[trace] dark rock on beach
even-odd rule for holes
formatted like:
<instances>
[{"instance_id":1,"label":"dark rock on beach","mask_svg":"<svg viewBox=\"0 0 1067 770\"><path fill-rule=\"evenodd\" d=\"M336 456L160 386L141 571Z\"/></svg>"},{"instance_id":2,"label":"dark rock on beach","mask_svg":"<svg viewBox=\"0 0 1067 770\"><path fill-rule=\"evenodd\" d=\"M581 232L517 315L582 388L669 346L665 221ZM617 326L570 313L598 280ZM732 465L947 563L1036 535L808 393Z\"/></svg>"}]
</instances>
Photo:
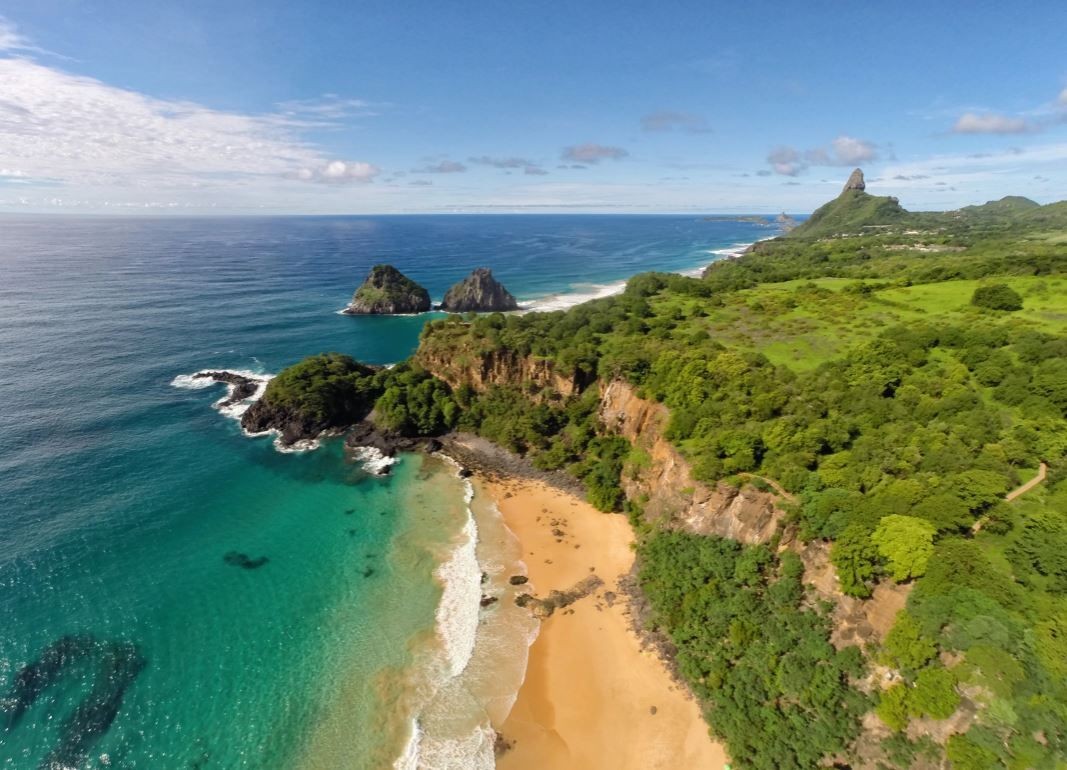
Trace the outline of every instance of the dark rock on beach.
<instances>
[{"instance_id":1,"label":"dark rock on beach","mask_svg":"<svg viewBox=\"0 0 1067 770\"><path fill-rule=\"evenodd\" d=\"M409 314L425 312L431 309L430 296L425 288L403 275L400 271L390 265L381 264L373 267L369 275L354 294L351 303L343 312L349 315L378 314Z\"/></svg>"},{"instance_id":2,"label":"dark rock on beach","mask_svg":"<svg viewBox=\"0 0 1067 770\"><path fill-rule=\"evenodd\" d=\"M528 583L529 578L524 575L514 575L509 578L509 583L512 585L523 585Z\"/></svg>"},{"instance_id":3,"label":"dark rock on beach","mask_svg":"<svg viewBox=\"0 0 1067 770\"><path fill-rule=\"evenodd\" d=\"M487 268L478 268L460 282L451 287L446 293L440 309L449 312L497 312L515 310L519 307L516 298L492 276L491 270Z\"/></svg>"}]
</instances>

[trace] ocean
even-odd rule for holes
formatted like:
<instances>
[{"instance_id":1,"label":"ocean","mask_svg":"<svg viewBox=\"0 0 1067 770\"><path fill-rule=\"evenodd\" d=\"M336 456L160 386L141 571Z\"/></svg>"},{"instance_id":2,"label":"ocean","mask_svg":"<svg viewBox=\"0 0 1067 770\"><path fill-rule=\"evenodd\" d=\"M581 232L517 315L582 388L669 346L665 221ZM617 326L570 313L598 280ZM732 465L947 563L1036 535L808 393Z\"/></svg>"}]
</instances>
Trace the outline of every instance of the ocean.
<instances>
[{"instance_id":1,"label":"ocean","mask_svg":"<svg viewBox=\"0 0 1067 770\"><path fill-rule=\"evenodd\" d=\"M530 310L556 309L618 290L626 277L647 270L693 271L775 230L752 223L681 216L453 216L246 218L0 218L0 768L492 768L492 725L505 715L524 672L525 650L536 630L508 599L507 577L522 568L516 545L493 511L443 459L403 455L387 477L371 475L333 438L312 452L280 453L269 438L246 438L235 420L211 406L226 393L221 386L190 387L188 375L212 367L271 374L315 352L338 351L380 365L408 357L427 317L346 317L338 314L373 264L387 261L427 287L435 300L474 267L487 266ZM491 608L478 607L483 590L503 597Z\"/></svg>"}]
</instances>

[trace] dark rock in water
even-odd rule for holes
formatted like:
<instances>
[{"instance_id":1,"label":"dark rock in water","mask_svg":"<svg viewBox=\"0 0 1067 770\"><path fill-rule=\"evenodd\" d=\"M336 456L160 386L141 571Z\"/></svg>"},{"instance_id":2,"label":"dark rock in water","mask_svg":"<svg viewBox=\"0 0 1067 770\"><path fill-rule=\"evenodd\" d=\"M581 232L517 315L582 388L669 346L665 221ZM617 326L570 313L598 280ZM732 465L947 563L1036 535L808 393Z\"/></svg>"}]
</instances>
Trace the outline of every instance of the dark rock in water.
<instances>
[{"instance_id":1,"label":"dark rock in water","mask_svg":"<svg viewBox=\"0 0 1067 770\"><path fill-rule=\"evenodd\" d=\"M519 585L523 585L529 582L529 578L524 575L514 575L509 578L509 583L514 586Z\"/></svg>"},{"instance_id":2,"label":"dark rock in water","mask_svg":"<svg viewBox=\"0 0 1067 770\"><path fill-rule=\"evenodd\" d=\"M363 570L362 574L364 578L368 578L375 574L375 569L371 567L368 567Z\"/></svg>"},{"instance_id":3,"label":"dark rock in water","mask_svg":"<svg viewBox=\"0 0 1067 770\"><path fill-rule=\"evenodd\" d=\"M480 602L480 606L484 608L498 602L498 598L494 596L482 595Z\"/></svg>"},{"instance_id":4,"label":"dark rock in water","mask_svg":"<svg viewBox=\"0 0 1067 770\"><path fill-rule=\"evenodd\" d=\"M461 478L469 478L473 475L473 471L465 467L461 467L458 472L458 476Z\"/></svg>"},{"instance_id":5,"label":"dark rock in water","mask_svg":"<svg viewBox=\"0 0 1067 770\"><path fill-rule=\"evenodd\" d=\"M94 682L93 687L64 722L58 740L41 765L45 768L82 766L92 747L109 729L120 711L126 692L147 664L137 647L126 641L102 641L86 635L62 637L47 647L36 661L22 668L17 674L9 695L0 700L0 712L6 712L4 731L8 732L17 728L22 717L45 690L65 677L72 666L88 662L96 671L84 680ZM76 674L81 680L85 673L79 668Z\"/></svg>"},{"instance_id":6,"label":"dark rock in water","mask_svg":"<svg viewBox=\"0 0 1067 770\"><path fill-rule=\"evenodd\" d=\"M436 439L430 439L425 442L424 449L427 453L435 453L440 451L443 447L442 442Z\"/></svg>"},{"instance_id":7,"label":"dark rock in water","mask_svg":"<svg viewBox=\"0 0 1067 770\"><path fill-rule=\"evenodd\" d=\"M843 192L851 190L865 191L865 182L863 173L861 169L856 168L851 174L843 189Z\"/></svg>"},{"instance_id":8,"label":"dark rock in water","mask_svg":"<svg viewBox=\"0 0 1067 770\"><path fill-rule=\"evenodd\" d=\"M494 279L489 268L477 268L467 277L449 289L439 309L449 312L494 312L515 310L519 307L515 298L504 286Z\"/></svg>"},{"instance_id":9,"label":"dark rock in water","mask_svg":"<svg viewBox=\"0 0 1067 770\"><path fill-rule=\"evenodd\" d=\"M219 403L219 406L229 406L254 396L260 383L254 379L232 372L222 370L220 371L204 371L192 375L192 379L210 379L216 382L233 386L231 392L226 399Z\"/></svg>"},{"instance_id":10,"label":"dark rock in water","mask_svg":"<svg viewBox=\"0 0 1067 770\"><path fill-rule=\"evenodd\" d=\"M268 563L269 557L263 556L254 559L243 553L232 551L225 554L223 558L225 562L229 565L251 570L259 568Z\"/></svg>"},{"instance_id":11,"label":"dark rock in water","mask_svg":"<svg viewBox=\"0 0 1067 770\"><path fill-rule=\"evenodd\" d=\"M391 265L380 264L373 267L369 275L354 294L351 303L343 312L350 315L371 314L408 314L425 312L431 309L430 297L426 289L405 276Z\"/></svg>"}]
</instances>

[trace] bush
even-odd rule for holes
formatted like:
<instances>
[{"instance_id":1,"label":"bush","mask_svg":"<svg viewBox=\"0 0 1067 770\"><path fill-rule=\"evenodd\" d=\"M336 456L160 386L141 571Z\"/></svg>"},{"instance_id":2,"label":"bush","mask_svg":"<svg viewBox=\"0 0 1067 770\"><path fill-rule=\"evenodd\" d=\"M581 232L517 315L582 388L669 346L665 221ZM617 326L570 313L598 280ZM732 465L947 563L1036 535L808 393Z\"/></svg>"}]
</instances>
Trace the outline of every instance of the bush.
<instances>
[{"instance_id":1,"label":"bush","mask_svg":"<svg viewBox=\"0 0 1067 770\"><path fill-rule=\"evenodd\" d=\"M972 305L988 309L1006 311L1016 311L1022 309L1023 305L1022 297L1015 291L1005 284L993 284L979 287L974 291L971 301Z\"/></svg>"}]
</instances>

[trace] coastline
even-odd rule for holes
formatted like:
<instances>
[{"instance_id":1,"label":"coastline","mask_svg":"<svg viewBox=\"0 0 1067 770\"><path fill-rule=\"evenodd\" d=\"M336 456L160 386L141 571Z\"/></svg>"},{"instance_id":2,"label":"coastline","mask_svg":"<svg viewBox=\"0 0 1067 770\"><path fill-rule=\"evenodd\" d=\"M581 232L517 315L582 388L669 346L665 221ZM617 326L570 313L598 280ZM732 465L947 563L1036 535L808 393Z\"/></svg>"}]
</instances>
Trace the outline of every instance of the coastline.
<instances>
[{"instance_id":1,"label":"coastline","mask_svg":"<svg viewBox=\"0 0 1067 770\"><path fill-rule=\"evenodd\" d=\"M502 770L523 770L548 767L578 767L595 769L702 768L719 770L727 764L725 749L711 739L697 703L674 678L659 654L643 645L632 622L624 585L634 561L632 528L623 516L600 513L570 490L553 486L548 480L486 469L489 460L472 476L477 494L494 501L507 527L517 538L530 582L525 587L542 599L554 591L570 591L594 575L604 583L542 619L513 708L497 727L499 752L496 766Z\"/></svg>"}]
</instances>

